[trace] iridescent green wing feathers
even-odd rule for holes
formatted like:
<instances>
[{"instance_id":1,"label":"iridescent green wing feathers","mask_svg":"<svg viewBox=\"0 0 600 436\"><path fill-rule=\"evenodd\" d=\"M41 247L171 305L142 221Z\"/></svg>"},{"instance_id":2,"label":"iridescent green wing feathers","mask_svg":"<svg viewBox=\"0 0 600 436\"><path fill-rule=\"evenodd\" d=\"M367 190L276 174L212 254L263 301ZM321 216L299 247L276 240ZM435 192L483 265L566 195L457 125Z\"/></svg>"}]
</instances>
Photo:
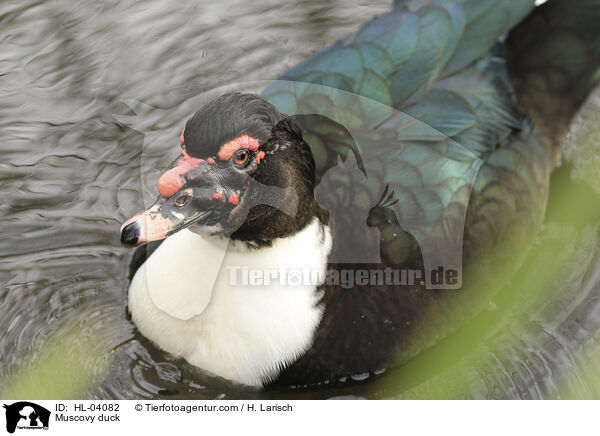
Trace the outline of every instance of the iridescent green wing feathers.
<instances>
[{"instance_id":1,"label":"iridescent green wing feathers","mask_svg":"<svg viewBox=\"0 0 600 436\"><path fill-rule=\"evenodd\" d=\"M543 219L549 179L560 136L553 133L553 126L562 134L575 111L600 78L600 0L553 0L534 10L534 0L403 0L391 11L371 21L356 32L326 48L289 70L262 94L286 114L318 114L333 122L305 122L303 128L316 160L321 189L320 199L333 209L355 210L360 220L373 215L372 211L387 186L398 200L390 207L398 221L374 222L381 234L382 255L400 264L412 255L407 255L408 237L397 228L407 230L419 243L427 269L454 258L493 259L490 249L503 245L516 247L519 242L523 254ZM349 152L357 158L340 170L337 156L346 157ZM539 133L544 134L543 146L526 114L532 116ZM351 195L341 196L339 186L345 184Z\"/></svg>"},{"instance_id":2,"label":"iridescent green wing feathers","mask_svg":"<svg viewBox=\"0 0 600 436\"><path fill-rule=\"evenodd\" d=\"M418 241L426 268L433 269L442 264L460 269L462 238L467 206L476 176L489 154L523 125L524 120L515 110L504 70L503 59L492 50L501 36L533 7L533 2L490 1L452 2L404 2L390 12L375 19L355 33L314 55L287 72L263 94L283 112L294 114L319 114L332 119L348 130L339 134L337 144L357 142L360 153L357 158L364 166L364 171L354 171L351 178L346 171L337 170L349 190L369 195L351 195L352 204L332 201L336 194L322 195L331 214L332 208L351 209L365 219L387 185L399 200L393 208L398 221L377 224L382 236L382 255L398 264L412 256L405 251L408 236L397 228L398 224ZM305 125L307 141L313 148L319 171L325 172L336 162L335 154L345 154L327 147L335 133L329 132L328 140L324 141L317 125ZM339 186L333 168L334 175L324 179L333 186Z\"/></svg>"},{"instance_id":3,"label":"iridescent green wing feathers","mask_svg":"<svg viewBox=\"0 0 600 436\"><path fill-rule=\"evenodd\" d=\"M505 89L496 89L501 82L494 73L478 77L494 60L489 52L501 36L528 13L533 6L533 1L472 0L468 1L407 1L388 13L376 18L357 32L318 52L285 73L281 79L297 82L305 82L349 92L381 103L396 110L413 114L422 121L442 133L452 137L463 133L464 145L476 152L484 152L493 146L486 138L506 136L516 124ZM357 109L357 115L369 128L375 128L390 116L384 112ZM299 109L293 105L303 103L275 99L273 93L284 90L285 86L275 84L264 93L290 113L295 113ZM304 99L297 89L292 92L298 101ZM475 135L467 132L472 129L476 130ZM330 92L318 92L330 96Z\"/></svg>"}]
</instances>

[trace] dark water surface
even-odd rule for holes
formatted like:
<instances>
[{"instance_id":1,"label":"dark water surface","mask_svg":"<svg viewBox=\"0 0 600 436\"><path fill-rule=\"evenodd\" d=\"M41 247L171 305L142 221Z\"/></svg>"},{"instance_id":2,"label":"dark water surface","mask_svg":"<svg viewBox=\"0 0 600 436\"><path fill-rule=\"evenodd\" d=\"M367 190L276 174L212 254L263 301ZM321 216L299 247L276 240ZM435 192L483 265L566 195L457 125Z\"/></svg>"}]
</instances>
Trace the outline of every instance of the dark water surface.
<instances>
[{"instance_id":1,"label":"dark water surface","mask_svg":"<svg viewBox=\"0 0 600 436\"><path fill-rule=\"evenodd\" d=\"M594 190L583 181L573 182L569 174L588 160L580 156L594 151L573 152L573 164L557 172L548 223L540 238L539 255L532 258L519 280L526 288L508 289L489 305L489 310L446 341L408 364L364 384L342 383L336 388L260 393L211 378L153 348L134 328L126 315L127 270L131 252L119 244L120 223L144 207L144 192L153 197L157 175L169 165L185 120L195 109L189 102L204 92L226 84L277 78L283 71L390 7L388 0L362 4L333 0L289 2L271 1L249 2L230 0L218 2L139 0L81 2L60 1L5 1L0 3L0 279L4 285L0 290L0 397L18 396L100 398L327 398L345 394L375 398L515 398L600 397L600 346L595 340L600 332L600 262L596 210L579 212L577 206L599 202ZM541 281L538 271L558 258L562 273L553 267ZM565 208L578 213L564 215Z\"/></svg>"}]
</instances>

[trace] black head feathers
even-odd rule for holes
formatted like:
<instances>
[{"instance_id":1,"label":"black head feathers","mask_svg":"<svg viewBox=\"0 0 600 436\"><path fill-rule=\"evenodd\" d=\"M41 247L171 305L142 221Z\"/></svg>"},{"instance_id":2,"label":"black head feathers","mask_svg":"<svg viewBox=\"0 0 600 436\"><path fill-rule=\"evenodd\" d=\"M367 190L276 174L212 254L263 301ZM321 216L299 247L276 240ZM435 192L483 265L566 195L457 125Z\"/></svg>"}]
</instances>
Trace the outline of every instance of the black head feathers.
<instances>
[{"instance_id":1,"label":"black head feathers","mask_svg":"<svg viewBox=\"0 0 600 436\"><path fill-rule=\"evenodd\" d=\"M185 151L192 157L203 158L214 156L223 144L245 134L258 140L260 145L265 144L270 137L273 127L285 117L272 105L257 95L234 92L223 95L207 104L195 113L186 124L184 134Z\"/></svg>"}]
</instances>

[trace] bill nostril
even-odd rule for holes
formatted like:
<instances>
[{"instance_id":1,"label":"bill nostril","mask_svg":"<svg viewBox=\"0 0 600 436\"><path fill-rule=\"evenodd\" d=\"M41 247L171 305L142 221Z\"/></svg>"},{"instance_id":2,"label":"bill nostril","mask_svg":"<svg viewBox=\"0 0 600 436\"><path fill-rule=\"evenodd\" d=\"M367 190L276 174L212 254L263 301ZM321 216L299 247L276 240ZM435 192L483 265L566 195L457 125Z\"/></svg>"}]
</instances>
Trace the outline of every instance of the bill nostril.
<instances>
[{"instance_id":1,"label":"bill nostril","mask_svg":"<svg viewBox=\"0 0 600 436\"><path fill-rule=\"evenodd\" d=\"M121 244L128 247L132 247L138 244L140 235L140 228L137 222L133 222L124 227L121 232Z\"/></svg>"}]
</instances>

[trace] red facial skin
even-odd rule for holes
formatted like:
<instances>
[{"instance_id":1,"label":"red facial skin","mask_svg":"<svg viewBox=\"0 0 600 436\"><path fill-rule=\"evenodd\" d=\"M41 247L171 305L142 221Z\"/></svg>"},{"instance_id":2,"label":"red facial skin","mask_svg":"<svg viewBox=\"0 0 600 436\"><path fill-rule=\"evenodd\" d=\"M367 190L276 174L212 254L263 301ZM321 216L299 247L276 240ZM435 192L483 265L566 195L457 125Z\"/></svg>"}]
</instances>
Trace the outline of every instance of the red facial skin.
<instances>
[{"instance_id":1,"label":"red facial skin","mask_svg":"<svg viewBox=\"0 0 600 436\"><path fill-rule=\"evenodd\" d=\"M199 165L200 163L204 162L204 159L192 158L184 151L181 152L182 157L178 162L176 166L164 173L160 178L158 182L158 190L161 196L166 197L170 197L178 191L184 186L184 181L182 176Z\"/></svg>"},{"instance_id":2,"label":"red facial skin","mask_svg":"<svg viewBox=\"0 0 600 436\"><path fill-rule=\"evenodd\" d=\"M184 132L181 133L180 140L180 145L182 148L181 157L176 166L165 172L160 178L158 182L158 190L161 196L166 198L175 194L184 186L185 182L183 176L203 162L205 159L195 158L188 155L185 150L184 139ZM242 135L237 138L222 145L217 155L222 160L227 160L231 158L235 152L241 149L247 149L256 152L259 147L258 140L247 135ZM254 156L258 165L265 156L265 152L261 150ZM231 204L239 204L239 199L237 195L231 195L228 200ZM216 160L210 156L207 160L209 164L215 164ZM216 199L220 198L212 196Z\"/></svg>"},{"instance_id":3,"label":"red facial skin","mask_svg":"<svg viewBox=\"0 0 600 436\"><path fill-rule=\"evenodd\" d=\"M232 157L234 153L241 149L248 149L254 152L258 149L259 145L258 140L247 135L242 135L237 138L222 145L217 155L221 160L228 160Z\"/></svg>"},{"instance_id":4,"label":"red facial skin","mask_svg":"<svg viewBox=\"0 0 600 436\"><path fill-rule=\"evenodd\" d=\"M240 204L239 203L239 196L236 194L231 194L229 198L228 197L228 202L234 205Z\"/></svg>"},{"instance_id":5,"label":"red facial skin","mask_svg":"<svg viewBox=\"0 0 600 436\"><path fill-rule=\"evenodd\" d=\"M193 158L185 152L184 131L180 136L181 157L177 162L176 166L167 171L158 180L158 190L160 195L166 198L171 197L184 187L186 181L183 176L205 161L200 158ZM148 210L140 212L125 222L121 229L134 222L139 222L142 233L139 239L141 243L164 239L172 228L173 224L168 218L164 218L160 212L161 202L158 202ZM221 146L217 156L220 160L229 160L239 149L247 149L256 153L255 159L258 165L265 156L265 151L258 151L259 145L258 140L247 135L243 135ZM231 194L226 201L235 206L240 203L239 194ZM223 198L223 194L215 191L209 199L219 200ZM212 165L216 164L214 157L208 157L207 162Z\"/></svg>"}]
</instances>

